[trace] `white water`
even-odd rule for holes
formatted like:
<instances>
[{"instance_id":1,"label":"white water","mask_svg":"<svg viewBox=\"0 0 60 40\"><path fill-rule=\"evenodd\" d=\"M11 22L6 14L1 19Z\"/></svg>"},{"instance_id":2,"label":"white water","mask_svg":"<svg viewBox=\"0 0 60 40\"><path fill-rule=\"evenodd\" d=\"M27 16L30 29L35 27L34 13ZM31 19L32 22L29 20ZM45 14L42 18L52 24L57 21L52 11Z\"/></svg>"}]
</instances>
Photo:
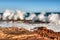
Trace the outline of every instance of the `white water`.
<instances>
[{"instance_id":1,"label":"white water","mask_svg":"<svg viewBox=\"0 0 60 40\"><path fill-rule=\"evenodd\" d=\"M13 27L11 26L17 27L21 27L25 28L29 30L34 28L35 27L39 27L43 26L49 28L47 29L51 29L57 32L60 32L60 25L58 24L56 25L55 23L43 24L42 23L38 24L33 24L23 23L13 22L15 23L11 22L0 22L0 26L3 27Z\"/></svg>"}]
</instances>

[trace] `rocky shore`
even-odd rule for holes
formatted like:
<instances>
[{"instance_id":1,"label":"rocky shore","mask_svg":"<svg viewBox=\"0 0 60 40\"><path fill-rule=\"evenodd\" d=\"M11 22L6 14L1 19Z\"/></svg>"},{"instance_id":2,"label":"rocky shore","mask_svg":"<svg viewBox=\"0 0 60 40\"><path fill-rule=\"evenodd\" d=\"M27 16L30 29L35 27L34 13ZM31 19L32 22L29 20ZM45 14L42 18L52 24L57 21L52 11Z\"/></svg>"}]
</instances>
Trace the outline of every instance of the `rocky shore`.
<instances>
[{"instance_id":1,"label":"rocky shore","mask_svg":"<svg viewBox=\"0 0 60 40\"><path fill-rule=\"evenodd\" d=\"M34 29L28 30L24 28L12 27L0 27L0 40L60 40L60 32L56 32L45 27L35 27ZM32 30L33 30L33 31L32 32Z\"/></svg>"}]
</instances>

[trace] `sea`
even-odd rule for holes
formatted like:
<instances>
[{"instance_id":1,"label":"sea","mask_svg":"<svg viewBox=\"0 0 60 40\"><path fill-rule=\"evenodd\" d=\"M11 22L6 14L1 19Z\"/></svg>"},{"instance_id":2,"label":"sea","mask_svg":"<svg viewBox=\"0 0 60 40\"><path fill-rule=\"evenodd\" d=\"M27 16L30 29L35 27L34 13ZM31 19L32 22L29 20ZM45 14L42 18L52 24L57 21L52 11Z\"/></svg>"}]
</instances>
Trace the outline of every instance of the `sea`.
<instances>
[{"instance_id":1,"label":"sea","mask_svg":"<svg viewBox=\"0 0 60 40\"><path fill-rule=\"evenodd\" d=\"M60 24L51 23L45 24L47 23L41 23L35 24L37 23L33 24L23 23L15 22L9 21L11 22L4 21L0 21L0 27L20 27L18 28L22 27L28 30L30 30L36 27L42 27L40 26L47 27L49 29L50 29L56 32L60 32ZM48 16L52 13L50 12L48 12L44 15L47 16ZM26 15L27 18L30 14L31 13L27 13L27 17ZM53 12L56 13L60 15L60 12ZM37 12L38 13L34 13L37 15L41 14ZM0 13L0 15L3 15L3 13Z\"/></svg>"}]
</instances>

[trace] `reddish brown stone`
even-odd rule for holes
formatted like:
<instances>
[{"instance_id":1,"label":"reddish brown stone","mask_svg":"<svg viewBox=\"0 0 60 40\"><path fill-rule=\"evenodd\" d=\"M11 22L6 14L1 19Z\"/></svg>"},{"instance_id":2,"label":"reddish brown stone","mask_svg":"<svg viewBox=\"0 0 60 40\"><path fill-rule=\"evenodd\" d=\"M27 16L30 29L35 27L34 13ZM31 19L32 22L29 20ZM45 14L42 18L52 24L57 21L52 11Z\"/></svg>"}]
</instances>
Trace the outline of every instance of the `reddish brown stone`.
<instances>
[{"instance_id":1,"label":"reddish brown stone","mask_svg":"<svg viewBox=\"0 0 60 40\"><path fill-rule=\"evenodd\" d=\"M52 30L48 29L45 27L37 27L33 29L35 31L30 31L24 28L12 27L2 28L1 26L0 31L0 40L60 40L60 32L55 32Z\"/></svg>"}]
</instances>

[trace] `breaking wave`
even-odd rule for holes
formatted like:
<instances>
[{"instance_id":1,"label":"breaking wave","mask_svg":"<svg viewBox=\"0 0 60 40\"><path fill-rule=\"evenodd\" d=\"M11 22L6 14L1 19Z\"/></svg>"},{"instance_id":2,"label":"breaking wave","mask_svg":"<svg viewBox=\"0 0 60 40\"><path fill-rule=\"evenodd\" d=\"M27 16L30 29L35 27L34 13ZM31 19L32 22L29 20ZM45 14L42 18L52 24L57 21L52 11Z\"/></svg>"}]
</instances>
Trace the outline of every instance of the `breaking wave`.
<instances>
[{"instance_id":1,"label":"breaking wave","mask_svg":"<svg viewBox=\"0 0 60 40\"><path fill-rule=\"evenodd\" d=\"M13 27L11 26L23 27L29 30L34 28L35 27L39 27L37 26L41 27L39 26L44 26L55 31L59 31L60 33L60 17L57 13L55 14L56 13L51 13L50 15L46 17L45 14L47 13L43 12L40 12L42 13L37 16L33 13L32 14L31 12L29 17L27 17L25 19L25 17L26 13L27 12L21 12L20 10L16 10L16 12L12 12L9 10L5 10L5 12L3 14L3 20L6 20L8 16L8 19L10 19L14 18L14 20L18 20L16 19L18 18L22 20L24 19L27 20L33 20L33 21L37 19L41 20L42 21L47 21L51 22L47 24L43 23L35 24L37 23L33 24L21 23L15 22L9 21L11 22L6 22L0 21L0 26L3 27ZM36 18L35 19L35 17L36 17Z\"/></svg>"}]
</instances>

